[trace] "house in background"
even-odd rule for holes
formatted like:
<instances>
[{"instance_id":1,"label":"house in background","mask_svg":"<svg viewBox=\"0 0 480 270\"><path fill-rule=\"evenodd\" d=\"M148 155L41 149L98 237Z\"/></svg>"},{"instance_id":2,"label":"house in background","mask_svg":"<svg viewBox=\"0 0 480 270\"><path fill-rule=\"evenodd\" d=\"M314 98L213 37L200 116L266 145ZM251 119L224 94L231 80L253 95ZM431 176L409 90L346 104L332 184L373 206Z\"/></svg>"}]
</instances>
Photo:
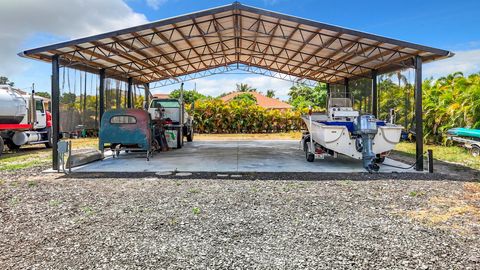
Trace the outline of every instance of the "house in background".
<instances>
[{"instance_id":1,"label":"house in background","mask_svg":"<svg viewBox=\"0 0 480 270\"><path fill-rule=\"evenodd\" d=\"M257 92L233 92L229 94L220 98L223 102L228 102L235 98L238 95L247 93L252 95L256 98L257 102L257 105L266 109L285 110L287 110L293 108L291 105L278 99L274 98L267 97Z\"/></svg>"},{"instance_id":2,"label":"house in background","mask_svg":"<svg viewBox=\"0 0 480 270\"><path fill-rule=\"evenodd\" d=\"M158 94L153 94L154 99L155 98L164 99L170 98L170 94L156 93Z\"/></svg>"}]
</instances>

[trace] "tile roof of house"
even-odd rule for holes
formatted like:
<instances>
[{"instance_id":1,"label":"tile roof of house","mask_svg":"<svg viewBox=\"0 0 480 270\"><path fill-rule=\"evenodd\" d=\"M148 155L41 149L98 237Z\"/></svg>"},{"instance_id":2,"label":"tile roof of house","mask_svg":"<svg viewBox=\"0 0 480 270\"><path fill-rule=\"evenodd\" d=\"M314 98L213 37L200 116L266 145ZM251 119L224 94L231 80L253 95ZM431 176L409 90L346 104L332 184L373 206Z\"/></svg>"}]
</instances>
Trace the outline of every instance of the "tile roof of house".
<instances>
[{"instance_id":1,"label":"tile roof of house","mask_svg":"<svg viewBox=\"0 0 480 270\"><path fill-rule=\"evenodd\" d=\"M158 93L157 94L153 94L153 97L156 98L164 99L165 98L169 98L170 96L170 94Z\"/></svg>"},{"instance_id":2,"label":"tile roof of house","mask_svg":"<svg viewBox=\"0 0 480 270\"><path fill-rule=\"evenodd\" d=\"M289 109L293 107L289 104L278 99L274 98L270 98L263 95L257 92L247 92L247 93L251 94L255 97L257 101L257 105L267 109ZM220 98L222 101L227 102L231 100L238 95L241 94L246 93L244 92L233 92L229 94Z\"/></svg>"}]
</instances>

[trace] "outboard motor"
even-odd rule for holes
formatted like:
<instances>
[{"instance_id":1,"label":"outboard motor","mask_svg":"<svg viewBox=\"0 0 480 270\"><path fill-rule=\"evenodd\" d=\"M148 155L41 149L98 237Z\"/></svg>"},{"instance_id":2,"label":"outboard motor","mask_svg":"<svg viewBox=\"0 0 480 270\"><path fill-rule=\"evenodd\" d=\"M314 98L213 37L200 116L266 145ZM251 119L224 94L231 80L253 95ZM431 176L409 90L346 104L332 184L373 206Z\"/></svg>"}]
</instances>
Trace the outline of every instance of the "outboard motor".
<instances>
[{"instance_id":1,"label":"outboard motor","mask_svg":"<svg viewBox=\"0 0 480 270\"><path fill-rule=\"evenodd\" d=\"M372 115L362 115L357 118L357 122L355 126L355 131L354 133L358 135L357 142L357 150L362 152L362 159L364 168L369 172L375 171L375 172L379 170L379 166L374 161L376 156L373 152L372 147L374 138L377 133L377 126L375 117Z\"/></svg>"}]
</instances>

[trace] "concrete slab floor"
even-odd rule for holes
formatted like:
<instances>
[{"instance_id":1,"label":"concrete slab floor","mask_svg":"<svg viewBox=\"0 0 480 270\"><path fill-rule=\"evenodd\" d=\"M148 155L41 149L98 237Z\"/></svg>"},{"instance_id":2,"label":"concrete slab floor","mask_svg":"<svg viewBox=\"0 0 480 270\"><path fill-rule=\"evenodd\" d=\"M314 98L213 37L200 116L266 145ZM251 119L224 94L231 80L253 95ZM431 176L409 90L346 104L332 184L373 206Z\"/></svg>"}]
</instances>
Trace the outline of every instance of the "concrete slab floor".
<instances>
[{"instance_id":1,"label":"concrete slab floor","mask_svg":"<svg viewBox=\"0 0 480 270\"><path fill-rule=\"evenodd\" d=\"M147 162L144 153L122 153L119 158L113 158L106 155L106 159L72 169L76 172L170 172L174 171L187 172L216 172L220 173L231 172L334 172L341 173L364 172L361 161L342 156L336 158L328 157L323 160L316 160L312 163L306 161L304 152L300 148L299 141L287 140L264 140L260 141L198 141L186 143L182 149L176 149L166 152L158 152ZM383 165L379 172L414 172L413 169L404 170ZM386 158L385 164L401 167L410 167L403 163Z\"/></svg>"}]
</instances>

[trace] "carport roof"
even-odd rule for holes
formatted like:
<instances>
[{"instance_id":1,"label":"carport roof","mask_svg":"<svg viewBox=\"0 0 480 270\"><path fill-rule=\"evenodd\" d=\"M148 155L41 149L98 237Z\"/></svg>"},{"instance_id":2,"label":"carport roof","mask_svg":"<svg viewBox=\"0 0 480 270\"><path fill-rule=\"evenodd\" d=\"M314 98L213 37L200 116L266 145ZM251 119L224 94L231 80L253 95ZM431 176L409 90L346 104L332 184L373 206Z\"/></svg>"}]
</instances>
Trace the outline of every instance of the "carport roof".
<instances>
[{"instance_id":1,"label":"carport roof","mask_svg":"<svg viewBox=\"0 0 480 270\"><path fill-rule=\"evenodd\" d=\"M453 56L451 52L421 45L344 28L244 5L236 2L232 4L154 22L143 25L51 45L24 51L18 54L25 57L51 62L54 55L58 55L62 64L73 68L94 72L104 69L108 76L124 80L131 78L137 82L145 83L163 80L236 63L258 67L310 80L332 83L342 83L346 78L370 77L373 70L382 73L413 66L413 57L420 56L426 62Z\"/></svg>"}]
</instances>

